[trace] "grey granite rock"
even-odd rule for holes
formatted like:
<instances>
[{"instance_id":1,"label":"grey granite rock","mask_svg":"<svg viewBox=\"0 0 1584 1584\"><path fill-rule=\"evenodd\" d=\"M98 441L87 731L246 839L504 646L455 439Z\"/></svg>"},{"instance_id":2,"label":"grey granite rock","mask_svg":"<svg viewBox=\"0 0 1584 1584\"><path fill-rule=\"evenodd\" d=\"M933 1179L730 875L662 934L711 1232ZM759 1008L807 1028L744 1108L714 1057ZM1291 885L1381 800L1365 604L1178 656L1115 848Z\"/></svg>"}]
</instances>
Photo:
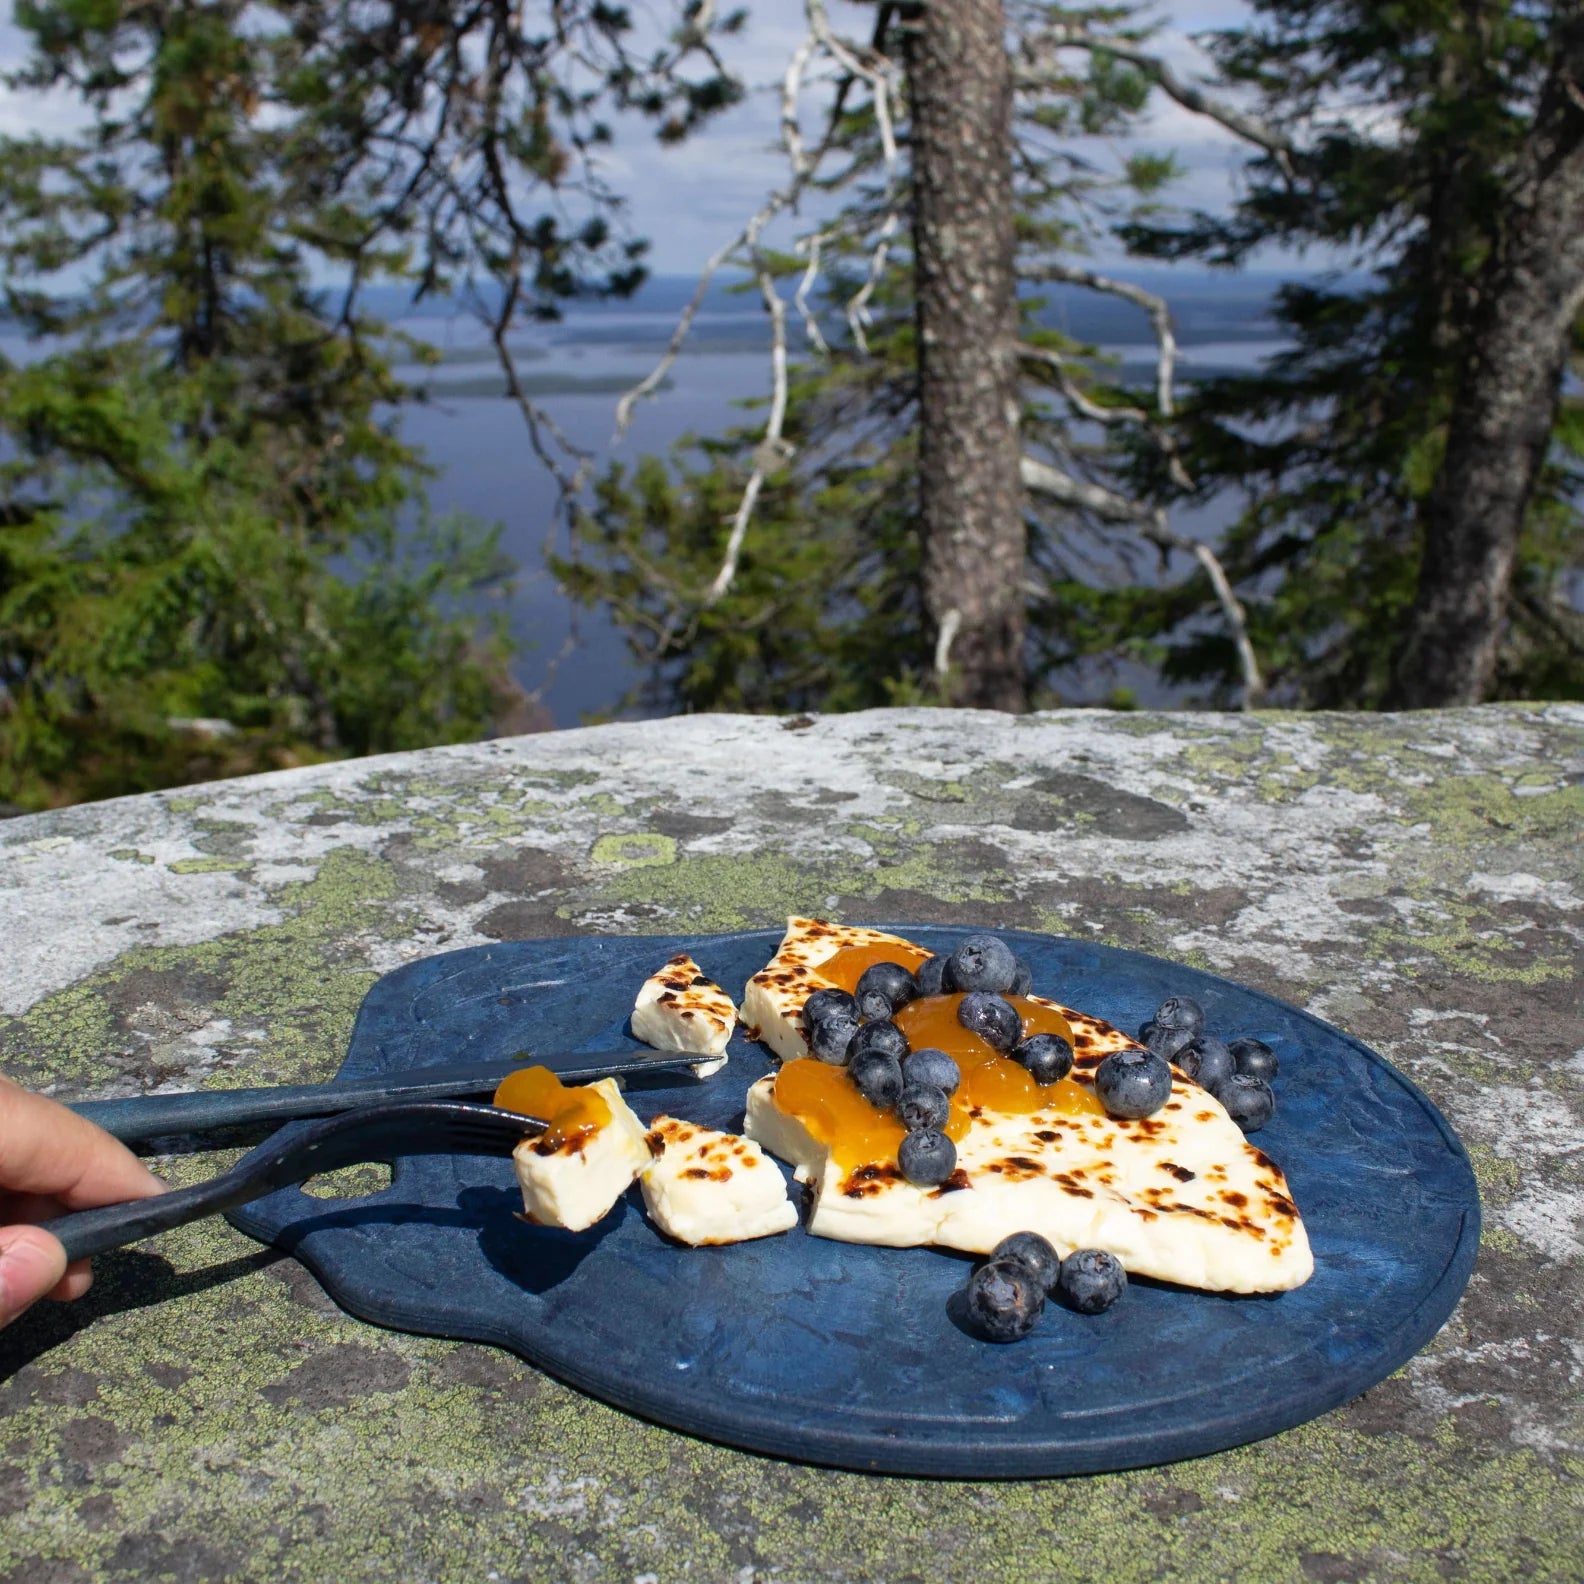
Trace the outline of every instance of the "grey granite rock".
<instances>
[{"instance_id":1,"label":"grey granite rock","mask_svg":"<svg viewBox=\"0 0 1584 1584\"><path fill-rule=\"evenodd\" d=\"M1174 1468L1074 1481L981 1486L874 1479L773 1463L682 1438L586 1400L503 1353L373 1330L341 1314L295 1264L212 1222L101 1260L94 1294L75 1307L42 1306L0 1337L0 1581L198 1580L779 1579L973 1578L1338 1580L1583 1577L1584 1283L1584 707L1504 707L1402 717L889 711L798 722L714 716L602 728L300 770L0 823L0 1050L7 1073L63 1097L314 1079L334 1072L360 997L379 973L426 953L495 939L596 931L723 930L778 923L788 912L1025 927L1093 937L1204 965L1311 1008L1377 1047L1429 1091L1472 1148L1486 1205L1486 1238L1465 1302L1435 1343L1398 1375L1328 1418L1257 1446ZM202 1155L165 1163L183 1181L219 1164Z\"/></svg>"}]
</instances>

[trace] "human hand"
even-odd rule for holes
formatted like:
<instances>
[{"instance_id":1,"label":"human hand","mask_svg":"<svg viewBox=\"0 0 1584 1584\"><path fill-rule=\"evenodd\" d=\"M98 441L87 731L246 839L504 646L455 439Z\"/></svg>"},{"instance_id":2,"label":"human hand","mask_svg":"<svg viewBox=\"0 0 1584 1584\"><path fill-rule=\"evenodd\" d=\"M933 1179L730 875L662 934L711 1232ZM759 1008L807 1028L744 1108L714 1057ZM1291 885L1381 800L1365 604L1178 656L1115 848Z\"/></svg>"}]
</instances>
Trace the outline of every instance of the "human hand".
<instances>
[{"instance_id":1,"label":"human hand","mask_svg":"<svg viewBox=\"0 0 1584 1584\"><path fill-rule=\"evenodd\" d=\"M41 1297L71 1301L87 1292L93 1279L86 1259L68 1265L59 1240L33 1223L70 1211L159 1194L168 1186L113 1137L63 1105L0 1077L0 1327L9 1323Z\"/></svg>"}]
</instances>

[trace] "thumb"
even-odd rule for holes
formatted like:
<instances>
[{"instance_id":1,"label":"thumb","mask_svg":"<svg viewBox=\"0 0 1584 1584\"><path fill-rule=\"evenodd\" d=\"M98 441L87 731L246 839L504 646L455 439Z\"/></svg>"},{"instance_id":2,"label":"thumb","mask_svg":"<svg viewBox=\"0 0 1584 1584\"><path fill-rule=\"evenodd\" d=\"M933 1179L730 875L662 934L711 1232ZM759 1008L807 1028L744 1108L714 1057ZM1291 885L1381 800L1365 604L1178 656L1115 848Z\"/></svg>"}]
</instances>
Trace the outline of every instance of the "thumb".
<instances>
[{"instance_id":1,"label":"thumb","mask_svg":"<svg viewBox=\"0 0 1584 1584\"><path fill-rule=\"evenodd\" d=\"M36 1226L24 1225L0 1229L0 1326L6 1325L39 1299L50 1293L61 1281L67 1269L65 1251L53 1235Z\"/></svg>"}]
</instances>

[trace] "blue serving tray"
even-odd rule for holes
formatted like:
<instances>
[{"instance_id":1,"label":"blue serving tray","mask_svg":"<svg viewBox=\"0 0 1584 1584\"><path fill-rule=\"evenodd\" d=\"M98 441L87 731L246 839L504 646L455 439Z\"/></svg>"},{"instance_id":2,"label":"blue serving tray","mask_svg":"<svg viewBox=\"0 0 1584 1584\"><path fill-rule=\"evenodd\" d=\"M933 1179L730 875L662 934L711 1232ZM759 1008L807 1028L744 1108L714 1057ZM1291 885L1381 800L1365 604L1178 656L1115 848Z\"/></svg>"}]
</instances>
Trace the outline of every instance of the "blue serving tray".
<instances>
[{"instance_id":1,"label":"blue serving tray","mask_svg":"<svg viewBox=\"0 0 1584 1584\"><path fill-rule=\"evenodd\" d=\"M936 1250L863 1248L792 1233L745 1244L693 1250L673 1243L648 1224L636 1187L599 1225L580 1235L525 1225L509 1161L439 1155L398 1160L389 1189L360 1201L323 1201L290 1187L232 1213L235 1226L302 1259L343 1307L382 1326L501 1344L590 1395L680 1430L755 1451L860 1470L953 1477L1061 1476L1166 1462L1250 1442L1318 1416L1377 1383L1416 1353L1450 1316L1473 1265L1481 1225L1475 1180L1463 1147L1429 1099L1383 1059L1334 1027L1249 988L1145 955L1074 940L1002 931L1031 962L1036 990L1134 1031L1169 993L1199 998L1213 1033L1264 1038L1281 1056L1277 1115L1255 1141L1283 1167L1308 1229L1317 1269L1306 1286L1280 1296L1224 1297L1137 1279L1113 1310L1088 1318L1051 1306L1028 1339L1000 1347L970 1337L952 1317L972 1260ZM533 940L453 952L408 965L377 982L361 1007L341 1077L539 1050L630 1050L626 1022L638 985L676 951L685 950L732 992L773 954L780 931L731 935ZM707 1082L667 1077L628 1093L642 1119L667 1110L716 1127L739 1128L747 1086L770 1065L762 1050L736 1037L727 1069ZM905 925L898 933L945 951L969 930Z\"/></svg>"}]
</instances>

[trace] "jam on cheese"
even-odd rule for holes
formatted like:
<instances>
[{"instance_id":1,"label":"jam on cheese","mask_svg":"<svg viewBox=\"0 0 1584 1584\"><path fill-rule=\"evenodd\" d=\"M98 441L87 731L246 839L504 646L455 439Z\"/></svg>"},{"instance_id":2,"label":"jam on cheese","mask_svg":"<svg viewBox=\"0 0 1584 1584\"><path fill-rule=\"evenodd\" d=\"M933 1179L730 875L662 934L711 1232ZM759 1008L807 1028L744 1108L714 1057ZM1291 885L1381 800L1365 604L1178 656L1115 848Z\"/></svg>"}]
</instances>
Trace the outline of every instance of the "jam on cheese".
<instances>
[{"instance_id":1,"label":"jam on cheese","mask_svg":"<svg viewBox=\"0 0 1584 1584\"><path fill-rule=\"evenodd\" d=\"M961 993L922 998L903 1007L893 1018L913 1049L938 1048L955 1058L962 1073L962 1082L953 1100L968 1106L1014 1115L1048 1112L1065 1115L1104 1114L1104 1109L1090 1088L1067 1078L1045 1088L1037 1084L1026 1069L962 1026L958 1018ZM1042 1032L1056 1035L1072 1044L1072 1029L1058 1013L1024 997L1007 996L1021 1017L1023 1039Z\"/></svg>"},{"instance_id":2,"label":"jam on cheese","mask_svg":"<svg viewBox=\"0 0 1584 1584\"><path fill-rule=\"evenodd\" d=\"M1104 1109L1091 1089L1068 1078L1044 1088L1020 1065L962 1026L958 1018L961 993L922 998L902 1008L894 1017L913 1049L941 1048L956 1060L963 1076L944 1131L957 1142L967 1135L970 1107L1012 1115L1104 1115ZM785 1063L775 1079L776 1108L797 1118L815 1138L830 1147L837 1165L846 1168L895 1157L906 1131L893 1113L877 1108L865 1099L844 1069L811 1056ZM851 992L861 974L875 962L896 961L913 970L929 955L889 945L850 947L818 967L819 976ZM1024 1039L1036 1033L1050 1033L1072 1042L1071 1028L1058 1013L1023 997L1006 997L1021 1015Z\"/></svg>"},{"instance_id":3,"label":"jam on cheese","mask_svg":"<svg viewBox=\"0 0 1584 1584\"><path fill-rule=\"evenodd\" d=\"M537 1151L548 1154L570 1141L575 1147L612 1121L610 1106L596 1090L586 1087L566 1087L552 1071L540 1065L511 1072L496 1090L492 1103L497 1107L544 1120L550 1125L534 1146Z\"/></svg>"},{"instance_id":4,"label":"jam on cheese","mask_svg":"<svg viewBox=\"0 0 1584 1584\"><path fill-rule=\"evenodd\" d=\"M882 962L896 962L913 973L932 955L928 951L894 943L884 943L850 947L842 950L818 966L815 971L826 983L855 994L859 978L869 967Z\"/></svg>"},{"instance_id":5,"label":"jam on cheese","mask_svg":"<svg viewBox=\"0 0 1584 1584\"><path fill-rule=\"evenodd\" d=\"M879 1160L894 1159L906 1132L892 1112L875 1107L863 1096L845 1069L811 1056L785 1063L775 1078L775 1106L798 1119L817 1140L830 1147L837 1165L847 1169ZM970 1118L955 1096L945 1131L956 1142L967 1134Z\"/></svg>"}]
</instances>

